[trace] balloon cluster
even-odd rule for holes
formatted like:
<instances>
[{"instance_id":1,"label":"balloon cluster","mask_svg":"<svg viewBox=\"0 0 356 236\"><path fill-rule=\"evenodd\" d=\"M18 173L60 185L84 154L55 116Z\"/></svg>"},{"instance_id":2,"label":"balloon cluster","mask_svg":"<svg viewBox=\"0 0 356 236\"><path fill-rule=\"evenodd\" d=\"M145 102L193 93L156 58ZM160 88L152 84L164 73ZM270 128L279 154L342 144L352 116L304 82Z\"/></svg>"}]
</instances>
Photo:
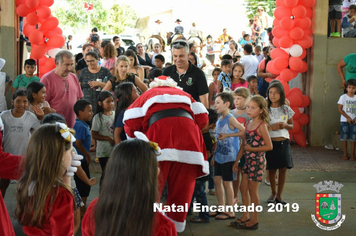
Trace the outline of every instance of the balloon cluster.
<instances>
[{"instance_id":1,"label":"balloon cluster","mask_svg":"<svg viewBox=\"0 0 356 236\"><path fill-rule=\"evenodd\" d=\"M51 15L51 11L49 7L53 5L54 0L16 0L16 12L18 16L25 17L23 27L23 34L28 37L28 38L31 43L31 53L30 58L38 60L38 65L40 74L40 78L44 74L55 68L55 63L53 53L51 58L47 58L45 54L52 50L53 51L61 47L65 44L65 40L62 35L63 33L62 29L58 27L59 22L57 18Z\"/></svg>"},{"instance_id":2,"label":"balloon cluster","mask_svg":"<svg viewBox=\"0 0 356 236\"><path fill-rule=\"evenodd\" d=\"M275 19L273 23L274 27L272 31L274 36L273 43L276 48L272 50L271 55L272 60L267 64L267 70L273 74L280 75L275 79L280 80L284 87L286 96L290 103L291 108L294 110L295 114L293 117L294 128L290 132L293 136L294 141L304 148L306 145L306 137L300 126L306 125L309 121L309 117L303 113L305 107L309 105L310 101L309 97L302 94L302 91L298 88L294 88L290 89L288 83L300 73L305 73L308 69L308 64L302 60L306 57L307 53L306 49L312 46L313 42L312 38L311 21L313 14L312 8L315 4L315 0L276 0L276 8L274 12Z\"/></svg>"}]
</instances>

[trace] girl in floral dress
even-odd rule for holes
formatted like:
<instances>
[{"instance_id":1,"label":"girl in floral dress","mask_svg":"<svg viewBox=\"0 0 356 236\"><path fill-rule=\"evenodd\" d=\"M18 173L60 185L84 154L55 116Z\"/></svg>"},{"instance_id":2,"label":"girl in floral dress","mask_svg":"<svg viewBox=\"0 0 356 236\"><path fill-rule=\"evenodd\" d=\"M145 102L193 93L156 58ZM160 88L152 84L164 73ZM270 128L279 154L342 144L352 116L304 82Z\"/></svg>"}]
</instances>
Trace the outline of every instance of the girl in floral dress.
<instances>
[{"instance_id":1,"label":"girl in floral dress","mask_svg":"<svg viewBox=\"0 0 356 236\"><path fill-rule=\"evenodd\" d=\"M251 213L251 218L249 211L244 212L242 217L231 223L239 229L243 229L254 230L258 228L258 214L255 207L259 205L258 187L263 178L263 174L266 165L265 154L266 151L272 150L272 143L268 132L269 122L269 113L268 113L266 100L261 96L258 95L251 97L247 105L247 113L251 120L247 125L246 130L246 140L244 148L246 152L244 152L246 160L244 167L242 169L242 180L241 185L242 201L244 206L253 205L254 209ZM236 160L233 168L236 172L238 168L238 161L242 155L239 155Z\"/></svg>"}]
</instances>

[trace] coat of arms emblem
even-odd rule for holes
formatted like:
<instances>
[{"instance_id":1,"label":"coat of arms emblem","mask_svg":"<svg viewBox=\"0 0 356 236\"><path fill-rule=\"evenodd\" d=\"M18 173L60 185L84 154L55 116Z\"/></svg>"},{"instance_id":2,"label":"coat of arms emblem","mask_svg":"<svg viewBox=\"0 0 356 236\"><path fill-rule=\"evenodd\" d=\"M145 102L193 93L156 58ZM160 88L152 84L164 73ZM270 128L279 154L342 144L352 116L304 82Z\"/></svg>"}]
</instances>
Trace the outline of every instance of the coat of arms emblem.
<instances>
[{"instance_id":1,"label":"coat of arms emblem","mask_svg":"<svg viewBox=\"0 0 356 236\"><path fill-rule=\"evenodd\" d=\"M344 186L337 182L333 183L333 181L324 181L324 185L321 181L317 184L313 185L317 189L316 198L316 205L315 203L316 214L311 215L312 219L318 228L329 231L339 228L344 221L346 216L341 214L341 198L340 189ZM322 193L330 190L338 193ZM329 227L324 225L332 225Z\"/></svg>"}]
</instances>

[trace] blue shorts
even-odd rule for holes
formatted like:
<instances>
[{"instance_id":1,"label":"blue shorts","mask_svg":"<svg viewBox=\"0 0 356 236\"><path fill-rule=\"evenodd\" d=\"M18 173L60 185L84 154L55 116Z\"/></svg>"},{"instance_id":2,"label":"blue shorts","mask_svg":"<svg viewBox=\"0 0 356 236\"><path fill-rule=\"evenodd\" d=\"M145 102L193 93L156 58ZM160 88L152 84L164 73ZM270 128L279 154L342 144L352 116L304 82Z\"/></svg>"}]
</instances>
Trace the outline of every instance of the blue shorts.
<instances>
[{"instance_id":1,"label":"blue shorts","mask_svg":"<svg viewBox=\"0 0 356 236\"><path fill-rule=\"evenodd\" d=\"M346 122L341 122L341 135L340 140L343 141L349 141L356 142L356 124L350 124Z\"/></svg>"}]
</instances>

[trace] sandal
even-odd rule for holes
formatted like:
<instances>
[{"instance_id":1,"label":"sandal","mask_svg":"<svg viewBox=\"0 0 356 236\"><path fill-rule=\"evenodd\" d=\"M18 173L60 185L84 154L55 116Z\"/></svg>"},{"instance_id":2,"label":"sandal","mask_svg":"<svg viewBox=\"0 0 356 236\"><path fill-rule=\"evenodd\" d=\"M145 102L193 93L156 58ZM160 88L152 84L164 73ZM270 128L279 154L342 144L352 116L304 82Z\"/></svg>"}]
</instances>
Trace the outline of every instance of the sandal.
<instances>
[{"instance_id":1,"label":"sandal","mask_svg":"<svg viewBox=\"0 0 356 236\"><path fill-rule=\"evenodd\" d=\"M343 160L347 160L350 159L346 156L342 156L341 160L342 159Z\"/></svg>"},{"instance_id":2,"label":"sandal","mask_svg":"<svg viewBox=\"0 0 356 236\"><path fill-rule=\"evenodd\" d=\"M192 218L191 217L190 222L195 223L209 223L209 220L204 220L198 216L196 216Z\"/></svg>"},{"instance_id":3,"label":"sandal","mask_svg":"<svg viewBox=\"0 0 356 236\"><path fill-rule=\"evenodd\" d=\"M351 156L350 161L356 161L356 157L352 157Z\"/></svg>"},{"instance_id":4,"label":"sandal","mask_svg":"<svg viewBox=\"0 0 356 236\"><path fill-rule=\"evenodd\" d=\"M230 227L235 227L239 224L242 224L247 222L251 219L247 219L246 221L242 221L240 218L235 221L230 222L230 226L229 224Z\"/></svg>"},{"instance_id":5,"label":"sandal","mask_svg":"<svg viewBox=\"0 0 356 236\"><path fill-rule=\"evenodd\" d=\"M222 220L233 219L237 217L235 216L231 216L227 213L224 212L219 215L223 217L219 217L217 216L216 215L215 220Z\"/></svg>"},{"instance_id":6,"label":"sandal","mask_svg":"<svg viewBox=\"0 0 356 236\"><path fill-rule=\"evenodd\" d=\"M259 225L258 221L256 224L252 225L247 225L246 223L240 224L239 224L236 226L238 230L239 229L254 230L258 229L258 223Z\"/></svg>"},{"instance_id":7,"label":"sandal","mask_svg":"<svg viewBox=\"0 0 356 236\"><path fill-rule=\"evenodd\" d=\"M221 213L219 212L209 212L209 217L215 217Z\"/></svg>"},{"instance_id":8,"label":"sandal","mask_svg":"<svg viewBox=\"0 0 356 236\"><path fill-rule=\"evenodd\" d=\"M209 189L209 194L212 195L216 195L216 191L213 189Z\"/></svg>"}]
</instances>

